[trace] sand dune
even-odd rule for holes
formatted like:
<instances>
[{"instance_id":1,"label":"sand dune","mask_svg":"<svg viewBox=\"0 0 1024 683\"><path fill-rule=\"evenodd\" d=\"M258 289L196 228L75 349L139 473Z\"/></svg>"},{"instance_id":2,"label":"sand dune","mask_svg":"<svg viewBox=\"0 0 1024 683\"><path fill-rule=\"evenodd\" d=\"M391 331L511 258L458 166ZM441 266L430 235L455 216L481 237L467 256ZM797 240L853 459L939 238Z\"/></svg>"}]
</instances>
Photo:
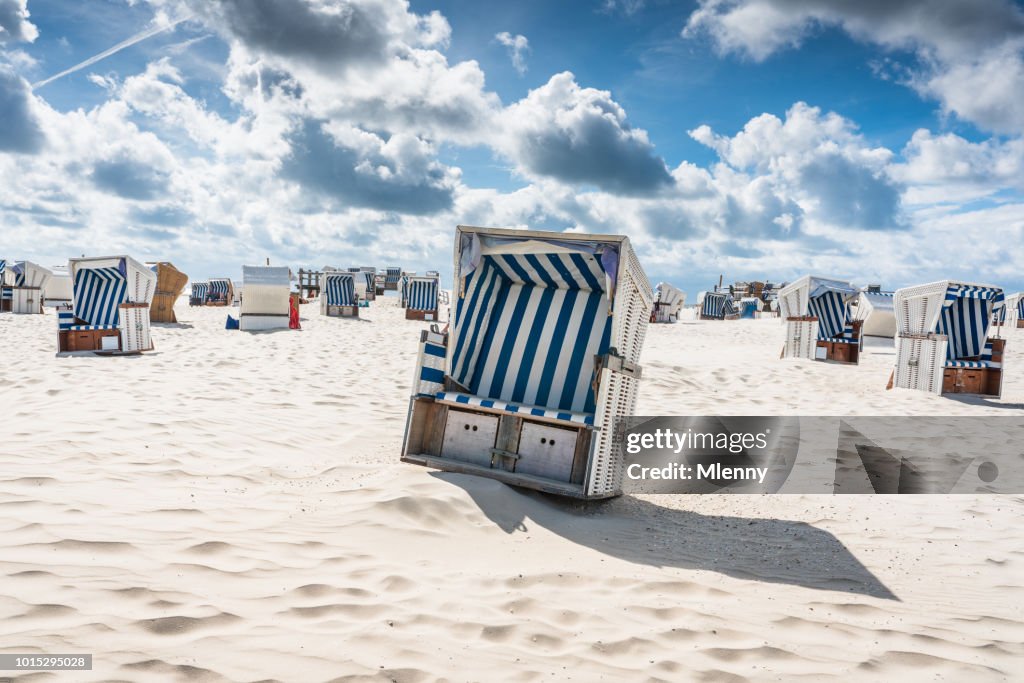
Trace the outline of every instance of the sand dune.
<instances>
[{"instance_id":1,"label":"sand dune","mask_svg":"<svg viewBox=\"0 0 1024 683\"><path fill-rule=\"evenodd\" d=\"M156 352L133 358L55 358L55 316L0 316L3 351L0 458L0 652L94 652L92 673L20 675L13 680L395 681L681 680L1012 680L1024 665L1024 496L646 496L586 505L523 493L491 481L398 464L420 322L406 322L392 297L362 310L360 320L323 319L314 306L304 306L303 331L251 334L223 330L225 309L178 307L179 326L156 326ZM640 414L1020 414L1024 406L1024 332L1008 331L1007 380L1002 401L939 398L912 391L884 391L893 352L883 345L869 349L858 368L778 360L782 331L775 320L653 325L645 349Z\"/></svg>"}]
</instances>

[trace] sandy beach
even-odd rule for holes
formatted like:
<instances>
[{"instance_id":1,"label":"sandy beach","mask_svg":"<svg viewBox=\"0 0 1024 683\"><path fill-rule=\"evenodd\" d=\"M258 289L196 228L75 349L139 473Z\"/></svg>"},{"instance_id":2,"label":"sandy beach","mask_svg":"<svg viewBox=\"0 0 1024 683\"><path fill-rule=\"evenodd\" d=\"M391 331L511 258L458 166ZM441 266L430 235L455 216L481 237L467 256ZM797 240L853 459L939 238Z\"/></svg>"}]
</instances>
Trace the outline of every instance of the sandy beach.
<instances>
[{"instance_id":1,"label":"sandy beach","mask_svg":"<svg viewBox=\"0 0 1024 683\"><path fill-rule=\"evenodd\" d=\"M303 306L302 330L253 334L223 330L226 309L177 307L178 325L154 325L155 352L126 358L56 358L55 316L0 316L3 345L0 460L0 652L94 653L93 672L14 674L17 681L278 681L801 680L1013 680L1024 666L1024 496L641 496L585 505L518 491L490 481L398 463L420 324L404 320L396 297L373 302L358 320L322 318L316 305ZM648 328L638 414L1020 415L1024 408L1024 330L1007 330L1006 380L1001 400L939 398L919 392L884 390L893 358L892 346L871 341L858 367L778 360L783 331L777 320L684 322Z\"/></svg>"}]
</instances>

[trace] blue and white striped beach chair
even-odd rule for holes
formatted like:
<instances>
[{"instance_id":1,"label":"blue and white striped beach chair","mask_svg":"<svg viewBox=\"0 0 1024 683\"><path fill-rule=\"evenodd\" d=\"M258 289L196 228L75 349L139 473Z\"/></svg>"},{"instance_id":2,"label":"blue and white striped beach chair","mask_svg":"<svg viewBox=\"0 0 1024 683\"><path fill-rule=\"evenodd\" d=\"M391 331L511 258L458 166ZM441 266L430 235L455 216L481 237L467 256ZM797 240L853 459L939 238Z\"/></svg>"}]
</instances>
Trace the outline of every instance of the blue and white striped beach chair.
<instances>
[{"instance_id":1,"label":"blue and white striped beach chair","mask_svg":"<svg viewBox=\"0 0 1024 683\"><path fill-rule=\"evenodd\" d=\"M859 291L851 283L841 280L811 276L803 276L780 290L778 299L781 314L786 323L786 338L782 354L782 358L801 358L858 364L862 342L861 321L854 320L851 305Z\"/></svg>"},{"instance_id":2,"label":"blue and white striped beach chair","mask_svg":"<svg viewBox=\"0 0 1024 683\"><path fill-rule=\"evenodd\" d=\"M190 306L204 306L207 301L209 289L209 282L193 282L191 286L190 300L189 301Z\"/></svg>"},{"instance_id":3,"label":"blue and white striped beach chair","mask_svg":"<svg viewBox=\"0 0 1024 683\"><path fill-rule=\"evenodd\" d=\"M420 320L433 321L438 319L439 305L439 278L435 276L409 276L405 284L406 294L405 318L411 320Z\"/></svg>"},{"instance_id":4,"label":"blue and white striped beach chair","mask_svg":"<svg viewBox=\"0 0 1024 683\"><path fill-rule=\"evenodd\" d=\"M626 237L460 227L456 230L457 265L452 320L445 334L435 331L422 337L402 460L448 470L469 472L528 487L580 498L606 497L619 494L623 453L621 442L612 437L613 417L633 413L640 374L637 364L653 301L652 290ZM426 287L427 296L433 301L437 288Z\"/></svg>"},{"instance_id":5,"label":"blue and white striped beach chair","mask_svg":"<svg viewBox=\"0 0 1024 683\"><path fill-rule=\"evenodd\" d=\"M700 319L705 320L724 320L736 317L736 310L731 298L726 292L705 292L700 305Z\"/></svg>"},{"instance_id":6,"label":"blue and white striped beach chair","mask_svg":"<svg viewBox=\"0 0 1024 683\"><path fill-rule=\"evenodd\" d=\"M1004 294L1000 287L952 281L938 282L897 290L894 299L898 330L897 359L890 386L928 391L932 393L964 393L1001 396L1004 362L1005 339L990 336L994 311L1004 304Z\"/></svg>"},{"instance_id":7,"label":"blue and white striped beach chair","mask_svg":"<svg viewBox=\"0 0 1024 683\"><path fill-rule=\"evenodd\" d=\"M233 284L231 280L227 278L214 278L209 280L207 296L207 305L227 306L231 305L233 298Z\"/></svg>"},{"instance_id":8,"label":"blue and white striped beach chair","mask_svg":"<svg viewBox=\"0 0 1024 683\"><path fill-rule=\"evenodd\" d=\"M355 277L360 274L347 272L324 272L322 283L321 310L322 315L337 317L358 317L358 300L355 290Z\"/></svg>"},{"instance_id":9,"label":"blue and white striped beach chair","mask_svg":"<svg viewBox=\"0 0 1024 683\"><path fill-rule=\"evenodd\" d=\"M127 256L71 259L68 269L72 279L72 314L74 318L70 323L66 314L58 317L58 330L60 334L59 351L89 351L114 350L127 353L152 350L153 346L150 333L150 315L149 306L155 293L157 276L149 267ZM103 338L116 338L115 346L105 346Z\"/></svg>"},{"instance_id":10,"label":"blue and white striped beach chair","mask_svg":"<svg viewBox=\"0 0 1024 683\"><path fill-rule=\"evenodd\" d=\"M4 259L0 259L0 312L10 312L13 300L13 291L8 280L11 276L7 268L7 261Z\"/></svg>"},{"instance_id":11,"label":"blue and white striped beach chair","mask_svg":"<svg viewBox=\"0 0 1024 683\"><path fill-rule=\"evenodd\" d=\"M398 291L402 275L402 271L400 267L389 266L385 270L383 281L383 289L390 291Z\"/></svg>"}]
</instances>

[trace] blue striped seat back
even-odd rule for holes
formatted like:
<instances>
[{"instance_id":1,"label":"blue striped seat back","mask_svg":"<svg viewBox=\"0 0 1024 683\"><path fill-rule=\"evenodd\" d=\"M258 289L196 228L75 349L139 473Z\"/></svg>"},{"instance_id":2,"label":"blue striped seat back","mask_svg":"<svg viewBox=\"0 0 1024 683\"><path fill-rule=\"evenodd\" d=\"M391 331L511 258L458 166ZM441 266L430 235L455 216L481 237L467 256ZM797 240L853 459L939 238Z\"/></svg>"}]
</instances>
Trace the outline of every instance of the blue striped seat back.
<instances>
[{"instance_id":1,"label":"blue striped seat back","mask_svg":"<svg viewBox=\"0 0 1024 683\"><path fill-rule=\"evenodd\" d=\"M438 280L435 278L415 278L408 282L408 308L415 311L435 311L438 307Z\"/></svg>"},{"instance_id":2,"label":"blue striped seat back","mask_svg":"<svg viewBox=\"0 0 1024 683\"><path fill-rule=\"evenodd\" d=\"M367 291L372 292L375 288L375 284L376 276L374 272L364 271L363 274L365 277Z\"/></svg>"},{"instance_id":3,"label":"blue striped seat back","mask_svg":"<svg viewBox=\"0 0 1024 683\"><path fill-rule=\"evenodd\" d=\"M724 294L718 293L712 293L710 292L705 294L702 304L701 311L702 315L714 318L721 318L725 315L727 298Z\"/></svg>"},{"instance_id":4,"label":"blue striped seat back","mask_svg":"<svg viewBox=\"0 0 1024 683\"><path fill-rule=\"evenodd\" d=\"M13 300L13 289L10 287L2 287L0 290L0 298L7 300Z\"/></svg>"},{"instance_id":5,"label":"blue striped seat back","mask_svg":"<svg viewBox=\"0 0 1024 683\"><path fill-rule=\"evenodd\" d=\"M1022 296L1018 299L1016 309L1017 307L1017 315L1019 320L1024 320L1024 296Z\"/></svg>"},{"instance_id":6,"label":"blue striped seat back","mask_svg":"<svg viewBox=\"0 0 1024 683\"><path fill-rule=\"evenodd\" d=\"M192 283L192 289L191 298L193 299L206 300L209 288L208 283L202 282Z\"/></svg>"},{"instance_id":7,"label":"blue striped seat back","mask_svg":"<svg viewBox=\"0 0 1024 683\"><path fill-rule=\"evenodd\" d=\"M13 279L12 283L14 287L23 287L25 284L25 273L24 264L16 263L9 266L10 273L13 274Z\"/></svg>"},{"instance_id":8,"label":"blue striped seat back","mask_svg":"<svg viewBox=\"0 0 1024 683\"><path fill-rule=\"evenodd\" d=\"M325 282L326 304L332 306L352 306L356 305L356 301L353 276L351 273L330 273L325 275Z\"/></svg>"},{"instance_id":9,"label":"blue striped seat back","mask_svg":"<svg viewBox=\"0 0 1024 683\"><path fill-rule=\"evenodd\" d=\"M990 299L966 297L957 297L951 304L943 308L938 320L937 333L948 335L947 360L953 360L980 356L985 342L994 304Z\"/></svg>"},{"instance_id":10,"label":"blue striped seat back","mask_svg":"<svg viewBox=\"0 0 1024 683\"><path fill-rule=\"evenodd\" d=\"M596 408L592 386L595 355L608 353L612 320L605 288L605 275L598 257L576 253L485 255L479 267L465 278L455 308L451 376L477 396L591 414Z\"/></svg>"},{"instance_id":11,"label":"blue striped seat back","mask_svg":"<svg viewBox=\"0 0 1024 683\"><path fill-rule=\"evenodd\" d=\"M844 298L843 293L835 291L826 291L818 296L810 298L808 305L810 315L818 318L818 340L825 340L831 339L841 336L847 323L851 321L851 316L849 308Z\"/></svg>"},{"instance_id":12,"label":"blue striped seat back","mask_svg":"<svg viewBox=\"0 0 1024 683\"><path fill-rule=\"evenodd\" d=\"M63 310L58 310L57 314L58 330L69 330L75 323L75 316L73 310L61 309Z\"/></svg>"},{"instance_id":13,"label":"blue striped seat back","mask_svg":"<svg viewBox=\"0 0 1024 683\"><path fill-rule=\"evenodd\" d=\"M81 268L76 271L73 286L73 307L75 316L90 325L118 325L119 321L118 305L126 300L127 292L127 283L124 276L118 268Z\"/></svg>"},{"instance_id":14,"label":"blue striped seat back","mask_svg":"<svg viewBox=\"0 0 1024 683\"><path fill-rule=\"evenodd\" d=\"M401 267L386 267L385 281L388 283L398 283L401 276Z\"/></svg>"},{"instance_id":15,"label":"blue striped seat back","mask_svg":"<svg viewBox=\"0 0 1024 683\"><path fill-rule=\"evenodd\" d=\"M230 284L228 280L224 279L211 279L209 282L209 295L221 299L226 298L229 291Z\"/></svg>"}]
</instances>

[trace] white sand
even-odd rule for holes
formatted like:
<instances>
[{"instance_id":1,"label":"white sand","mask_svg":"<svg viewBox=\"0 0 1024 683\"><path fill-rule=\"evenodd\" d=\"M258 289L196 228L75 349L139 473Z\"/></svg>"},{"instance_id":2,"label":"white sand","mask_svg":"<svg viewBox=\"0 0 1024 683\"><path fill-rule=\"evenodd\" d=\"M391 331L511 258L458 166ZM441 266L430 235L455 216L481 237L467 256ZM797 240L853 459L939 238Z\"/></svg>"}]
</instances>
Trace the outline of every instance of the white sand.
<instances>
[{"instance_id":1,"label":"white sand","mask_svg":"<svg viewBox=\"0 0 1024 683\"><path fill-rule=\"evenodd\" d=\"M156 326L154 354L129 358L55 358L55 316L0 316L3 359L0 369L0 652L95 653L92 673L23 675L15 680L506 680L822 680L1011 680L1024 671L1024 496L651 496L583 506L519 492L488 480L441 473L398 463L419 328L389 299L375 302L360 321L321 318L315 305L304 307L303 331L253 334L223 331L226 309L177 307L182 326ZM858 367L778 360L782 330L775 320L652 325L645 350L640 414L1021 414L1024 403L1024 334L1010 330L1002 401L964 401L885 389L892 349L867 352Z\"/></svg>"}]
</instances>

